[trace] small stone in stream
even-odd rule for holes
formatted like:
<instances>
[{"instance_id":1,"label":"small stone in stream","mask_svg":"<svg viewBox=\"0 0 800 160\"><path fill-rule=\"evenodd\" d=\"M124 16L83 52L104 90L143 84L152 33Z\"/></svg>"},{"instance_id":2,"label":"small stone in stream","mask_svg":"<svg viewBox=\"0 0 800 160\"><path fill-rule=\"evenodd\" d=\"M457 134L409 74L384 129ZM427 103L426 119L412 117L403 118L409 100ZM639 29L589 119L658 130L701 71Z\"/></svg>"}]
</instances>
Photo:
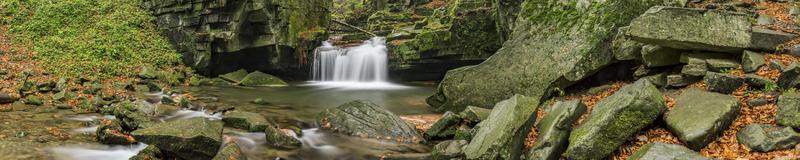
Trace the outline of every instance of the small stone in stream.
<instances>
[{"instance_id":1,"label":"small stone in stream","mask_svg":"<svg viewBox=\"0 0 800 160\"><path fill-rule=\"evenodd\" d=\"M154 79L158 76L155 70L154 70L149 67L142 67L137 75L139 78L146 79Z\"/></svg>"},{"instance_id":2,"label":"small stone in stream","mask_svg":"<svg viewBox=\"0 0 800 160\"><path fill-rule=\"evenodd\" d=\"M552 111L548 112L537 125L538 135L536 142L526 155L526 159L547 160L558 160L566 149L568 145L569 134L575 121L588 109L580 100L572 100L570 101L560 101L552 106Z\"/></svg>"},{"instance_id":3,"label":"small stone in stream","mask_svg":"<svg viewBox=\"0 0 800 160\"><path fill-rule=\"evenodd\" d=\"M679 96L675 98L676 103L673 109L664 115L664 119L668 127L681 141L685 143L687 147L698 150L717 139L717 138L735 119L738 115L741 106L735 96L728 95L704 91L697 89L685 89Z\"/></svg>"},{"instance_id":4,"label":"small stone in stream","mask_svg":"<svg viewBox=\"0 0 800 160\"><path fill-rule=\"evenodd\" d=\"M641 51L644 44L638 42L631 39L626 35L629 27L620 27L617 34L616 34L612 43L612 52L617 60L633 60L641 58Z\"/></svg>"},{"instance_id":5,"label":"small stone in stream","mask_svg":"<svg viewBox=\"0 0 800 160\"><path fill-rule=\"evenodd\" d=\"M745 51L742 55L742 63L744 71L749 73L757 71L760 67L766 64L764 55L760 53L756 52L749 51Z\"/></svg>"},{"instance_id":6,"label":"small stone in stream","mask_svg":"<svg viewBox=\"0 0 800 160\"><path fill-rule=\"evenodd\" d=\"M673 144L669 144L658 142L653 142L655 143L650 143L643 146L629 157L629 160L662 160L660 159L669 160L710 160L709 158L705 158L700 154L690 149L680 145Z\"/></svg>"},{"instance_id":7,"label":"small stone in stream","mask_svg":"<svg viewBox=\"0 0 800 160\"><path fill-rule=\"evenodd\" d=\"M776 86L775 82L769 79L753 74L746 74L745 77L745 82L751 87L759 89L763 89L769 85Z\"/></svg>"},{"instance_id":8,"label":"small stone in stream","mask_svg":"<svg viewBox=\"0 0 800 160\"><path fill-rule=\"evenodd\" d=\"M139 153L132 157L127 160L160 160L160 157L163 157L163 155L161 151L158 147L151 145L149 145L144 149L140 151L139 152Z\"/></svg>"},{"instance_id":9,"label":"small stone in stream","mask_svg":"<svg viewBox=\"0 0 800 160\"><path fill-rule=\"evenodd\" d=\"M688 59L688 64L683 66L681 73L685 75L700 77L700 76L704 76L708 70L708 66L705 60L697 59Z\"/></svg>"},{"instance_id":10,"label":"small stone in stream","mask_svg":"<svg viewBox=\"0 0 800 160\"><path fill-rule=\"evenodd\" d=\"M680 87L687 86L693 83L700 81L702 79L699 77L691 76L680 74L673 74L667 76L667 85L669 86L676 87Z\"/></svg>"},{"instance_id":11,"label":"small stone in stream","mask_svg":"<svg viewBox=\"0 0 800 160\"><path fill-rule=\"evenodd\" d=\"M704 77L704 81L708 90L710 91L717 92L725 94L729 94L733 92L739 88L744 82L744 78L728 74L719 73L711 72L707 72L706 76Z\"/></svg>"},{"instance_id":12,"label":"small stone in stream","mask_svg":"<svg viewBox=\"0 0 800 160\"><path fill-rule=\"evenodd\" d=\"M265 98L257 98L252 101L251 102L251 103L261 105L268 105L271 103L265 100L263 99Z\"/></svg>"},{"instance_id":13,"label":"small stone in stream","mask_svg":"<svg viewBox=\"0 0 800 160\"><path fill-rule=\"evenodd\" d=\"M431 152L433 160L445 160L458 159L464 156L464 153L462 149L464 146L468 144L468 141L464 140L447 140L449 141L444 141L437 144L433 147Z\"/></svg>"},{"instance_id":14,"label":"small stone in stream","mask_svg":"<svg viewBox=\"0 0 800 160\"><path fill-rule=\"evenodd\" d=\"M793 63L783 71L780 75L777 81L778 86L784 89L796 88L800 88L800 68L797 63Z\"/></svg>"},{"instance_id":15,"label":"small stone in stream","mask_svg":"<svg viewBox=\"0 0 800 160\"><path fill-rule=\"evenodd\" d=\"M770 68L775 69L780 71L784 71L786 66L781 62L777 60L772 60L771 62L770 60L769 66Z\"/></svg>"},{"instance_id":16,"label":"small stone in stream","mask_svg":"<svg viewBox=\"0 0 800 160\"><path fill-rule=\"evenodd\" d=\"M490 109L483 108L472 106L468 106L465 110L459 113L459 114L465 121L473 123L478 123L488 118L488 117L492 110Z\"/></svg>"},{"instance_id":17,"label":"small stone in stream","mask_svg":"<svg viewBox=\"0 0 800 160\"><path fill-rule=\"evenodd\" d=\"M751 43L750 48L756 50L775 51L778 46L783 44L797 37L797 35L792 34L768 29L759 27L753 27L751 35Z\"/></svg>"},{"instance_id":18,"label":"small stone in stream","mask_svg":"<svg viewBox=\"0 0 800 160\"><path fill-rule=\"evenodd\" d=\"M110 120L110 124L104 124L99 126L96 131L96 137L97 141L103 144L118 145L125 145L132 144L136 142L133 137L125 133L118 120Z\"/></svg>"},{"instance_id":19,"label":"small stone in stream","mask_svg":"<svg viewBox=\"0 0 800 160\"><path fill-rule=\"evenodd\" d=\"M737 134L737 140L749 148L761 152L767 152L777 150L789 149L793 148L800 143L800 133L796 132L790 127L782 127L770 125L762 124L751 124L741 129Z\"/></svg>"},{"instance_id":20,"label":"small stone in stream","mask_svg":"<svg viewBox=\"0 0 800 160\"><path fill-rule=\"evenodd\" d=\"M247 70L242 69L229 73L218 76L221 78L227 81L234 83L240 83L248 74Z\"/></svg>"},{"instance_id":21,"label":"small stone in stream","mask_svg":"<svg viewBox=\"0 0 800 160\"><path fill-rule=\"evenodd\" d=\"M113 113L117 119L121 121L121 126L127 130L133 130L147 128L155 124L154 123L149 115L153 114L146 114L146 109L136 104L129 101L122 101L124 102L116 103L108 108L114 108Z\"/></svg>"},{"instance_id":22,"label":"small stone in stream","mask_svg":"<svg viewBox=\"0 0 800 160\"><path fill-rule=\"evenodd\" d=\"M435 139L446 138L454 136L457 129L458 125L462 120L462 117L452 112L448 111L449 112L444 113L443 117L433 124L424 134L426 139Z\"/></svg>"},{"instance_id":23,"label":"small stone in stream","mask_svg":"<svg viewBox=\"0 0 800 160\"><path fill-rule=\"evenodd\" d=\"M756 21L757 21L756 25L769 25L774 23L774 18L771 16L763 14L759 14Z\"/></svg>"},{"instance_id":24,"label":"small stone in stream","mask_svg":"<svg viewBox=\"0 0 800 160\"><path fill-rule=\"evenodd\" d=\"M12 102L11 107L14 109L12 110L19 111L27 111L31 109L32 107L28 105L21 101L18 101L13 103Z\"/></svg>"},{"instance_id":25,"label":"small stone in stream","mask_svg":"<svg viewBox=\"0 0 800 160\"><path fill-rule=\"evenodd\" d=\"M256 71L249 74L244 78L241 80L240 84L244 86L262 87L263 86L270 87L283 86L287 86L288 84L279 78L275 76L263 73L259 71Z\"/></svg>"},{"instance_id":26,"label":"small stone in stream","mask_svg":"<svg viewBox=\"0 0 800 160\"><path fill-rule=\"evenodd\" d=\"M680 55L682 51L675 49L660 46L656 45L645 45L642 49L642 62L648 67L655 67L675 65L680 63Z\"/></svg>"},{"instance_id":27,"label":"small stone in stream","mask_svg":"<svg viewBox=\"0 0 800 160\"><path fill-rule=\"evenodd\" d=\"M245 160L247 159L245 155L242 152L239 145L235 141L231 141L223 145L223 146L212 160Z\"/></svg>"},{"instance_id":28,"label":"small stone in stream","mask_svg":"<svg viewBox=\"0 0 800 160\"><path fill-rule=\"evenodd\" d=\"M346 103L334 108L326 109L317 116L317 123L321 125L321 129L326 130L330 130L348 135L365 138L386 139L388 136L392 141L407 142L419 142L424 141L423 137L418 133L415 127L390 111L369 101L361 100L357 100Z\"/></svg>"},{"instance_id":29,"label":"small stone in stream","mask_svg":"<svg viewBox=\"0 0 800 160\"><path fill-rule=\"evenodd\" d=\"M241 111L234 110L226 113L223 117L222 121L225 122L225 126L242 129L247 130L252 132L256 132L265 130L269 125L267 120L261 115L256 113Z\"/></svg>"},{"instance_id":30,"label":"small stone in stream","mask_svg":"<svg viewBox=\"0 0 800 160\"><path fill-rule=\"evenodd\" d=\"M706 61L708 65L709 70L712 71L717 72L721 72L727 70L735 69L741 66L740 62L736 60L730 59L718 59L714 58L712 59L707 59Z\"/></svg>"},{"instance_id":31,"label":"small stone in stream","mask_svg":"<svg viewBox=\"0 0 800 160\"><path fill-rule=\"evenodd\" d=\"M5 104L12 103L18 100L19 100L19 98L10 94L2 92L0 92L0 104Z\"/></svg>"},{"instance_id":32,"label":"small stone in stream","mask_svg":"<svg viewBox=\"0 0 800 160\"><path fill-rule=\"evenodd\" d=\"M31 105L35 105L37 106L42 105L44 104L41 98L35 95L30 95L25 98L25 104Z\"/></svg>"},{"instance_id":33,"label":"small stone in stream","mask_svg":"<svg viewBox=\"0 0 800 160\"><path fill-rule=\"evenodd\" d=\"M778 125L788 126L796 128L800 128L800 93L791 91L787 91L780 95L777 101L777 111L776 120Z\"/></svg>"},{"instance_id":34,"label":"small stone in stream","mask_svg":"<svg viewBox=\"0 0 800 160\"><path fill-rule=\"evenodd\" d=\"M152 145L175 154L181 158L186 159L211 159L216 155L222 143L222 138L223 124L219 121L211 121L205 118L199 117L194 118L183 119L156 124L149 128L136 130L131 133L137 141Z\"/></svg>"},{"instance_id":35,"label":"small stone in stream","mask_svg":"<svg viewBox=\"0 0 800 160\"><path fill-rule=\"evenodd\" d=\"M570 133L569 144L565 155L569 159L601 159L608 156L621 145L630 137L653 122L667 110L663 94L656 87L646 80L638 80L637 82L625 86L612 95L598 102L592 111L582 124L578 126Z\"/></svg>"},{"instance_id":36,"label":"small stone in stream","mask_svg":"<svg viewBox=\"0 0 800 160\"><path fill-rule=\"evenodd\" d=\"M273 147L283 149L293 149L298 148L302 146L302 143L298 140L294 138L296 136L293 136L294 132L287 130L285 130L281 129L274 125L268 125L264 131L266 135L266 142Z\"/></svg>"},{"instance_id":37,"label":"small stone in stream","mask_svg":"<svg viewBox=\"0 0 800 160\"><path fill-rule=\"evenodd\" d=\"M539 102L536 98L528 97L521 95L514 95L508 99L497 103L487 119L479 123L473 130L477 130L469 144L463 148L465 153L466 159L518 159L522 154L523 144L528 132L536 120L536 114Z\"/></svg>"}]
</instances>

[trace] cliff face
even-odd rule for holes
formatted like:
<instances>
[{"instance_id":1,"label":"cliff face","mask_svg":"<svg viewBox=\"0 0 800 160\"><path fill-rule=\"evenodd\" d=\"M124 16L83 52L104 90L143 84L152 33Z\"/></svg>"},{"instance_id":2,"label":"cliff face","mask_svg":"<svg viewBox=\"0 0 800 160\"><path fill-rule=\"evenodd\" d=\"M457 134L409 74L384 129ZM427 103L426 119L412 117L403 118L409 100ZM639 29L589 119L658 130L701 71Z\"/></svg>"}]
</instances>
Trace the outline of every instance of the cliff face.
<instances>
[{"instance_id":1,"label":"cliff face","mask_svg":"<svg viewBox=\"0 0 800 160\"><path fill-rule=\"evenodd\" d=\"M259 70L286 76L304 76L310 52L316 46L317 42L326 38L326 31L329 21L332 4L331 0L257 0L243 1L209 0L184 1L179 0L144 0L142 6L150 11L157 18L156 23L163 34L167 36L176 49L183 55L184 63L192 67L202 74L213 75L224 73L240 69Z\"/></svg>"}]
</instances>

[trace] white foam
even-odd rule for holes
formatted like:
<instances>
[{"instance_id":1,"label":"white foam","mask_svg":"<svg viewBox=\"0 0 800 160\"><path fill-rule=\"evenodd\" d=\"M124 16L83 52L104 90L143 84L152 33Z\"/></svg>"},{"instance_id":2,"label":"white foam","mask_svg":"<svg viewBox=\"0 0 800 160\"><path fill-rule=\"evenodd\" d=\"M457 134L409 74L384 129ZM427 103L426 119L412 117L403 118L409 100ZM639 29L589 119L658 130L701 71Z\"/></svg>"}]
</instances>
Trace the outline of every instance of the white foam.
<instances>
[{"instance_id":1,"label":"white foam","mask_svg":"<svg viewBox=\"0 0 800 160\"><path fill-rule=\"evenodd\" d=\"M162 119L162 121L165 121L177 119L186 119L190 118L199 117L207 118L211 120L221 120L222 118L222 114L220 113L211 113L208 111L204 109L198 110L182 109L177 111L172 115Z\"/></svg>"},{"instance_id":2,"label":"white foam","mask_svg":"<svg viewBox=\"0 0 800 160\"><path fill-rule=\"evenodd\" d=\"M413 87L386 82L365 82L335 81L310 81L307 83L300 86L315 86L320 87L323 89L331 89L352 90L395 90L408 89Z\"/></svg>"},{"instance_id":3,"label":"white foam","mask_svg":"<svg viewBox=\"0 0 800 160\"><path fill-rule=\"evenodd\" d=\"M140 151L147 147L147 145L142 143L138 143L138 144L126 146L119 146L121 145L113 146L101 145L92 147L90 146L76 146L60 147L49 149L53 153L53 157L57 160L127 160L131 157L135 156Z\"/></svg>"},{"instance_id":4,"label":"white foam","mask_svg":"<svg viewBox=\"0 0 800 160\"><path fill-rule=\"evenodd\" d=\"M75 129L72 131L76 133L87 134L95 134L97 129L98 129L99 126L91 126L93 127L88 127Z\"/></svg>"}]
</instances>

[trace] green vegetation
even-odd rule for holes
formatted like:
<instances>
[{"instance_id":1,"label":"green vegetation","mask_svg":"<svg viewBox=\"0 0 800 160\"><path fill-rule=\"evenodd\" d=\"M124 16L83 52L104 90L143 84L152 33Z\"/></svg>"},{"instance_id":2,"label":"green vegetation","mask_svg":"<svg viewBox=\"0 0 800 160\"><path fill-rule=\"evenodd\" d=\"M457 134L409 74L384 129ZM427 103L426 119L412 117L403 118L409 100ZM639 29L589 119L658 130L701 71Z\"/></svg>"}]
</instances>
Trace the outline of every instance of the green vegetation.
<instances>
[{"instance_id":1,"label":"green vegetation","mask_svg":"<svg viewBox=\"0 0 800 160\"><path fill-rule=\"evenodd\" d=\"M0 24L9 25L9 31L18 43L30 46L37 55L33 58L46 69L60 76L85 76L101 78L107 78L113 76L128 76L133 74L135 70L142 66L154 66L158 68L163 68L173 66L180 63L180 56L169 44L166 39L159 35L153 22L154 18L144 10L139 7L140 0L2 0L0 4Z\"/></svg>"}]
</instances>

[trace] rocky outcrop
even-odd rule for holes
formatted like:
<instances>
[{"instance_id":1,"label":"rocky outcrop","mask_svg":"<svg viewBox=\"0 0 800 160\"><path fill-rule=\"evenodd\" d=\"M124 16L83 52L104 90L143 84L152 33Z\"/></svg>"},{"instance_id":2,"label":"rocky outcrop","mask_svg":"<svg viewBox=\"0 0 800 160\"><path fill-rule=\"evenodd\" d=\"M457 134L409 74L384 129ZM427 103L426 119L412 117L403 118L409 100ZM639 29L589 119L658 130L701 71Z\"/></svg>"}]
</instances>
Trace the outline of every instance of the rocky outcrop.
<instances>
[{"instance_id":1,"label":"rocky outcrop","mask_svg":"<svg viewBox=\"0 0 800 160\"><path fill-rule=\"evenodd\" d=\"M526 155L526 159L547 160L558 160L566 149L568 145L569 134L575 121L587 110L586 106L579 100L572 100L570 101L558 102L551 107L551 111L547 112L540 122L536 126L538 130L538 135L536 142Z\"/></svg>"},{"instance_id":2,"label":"rocky outcrop","mask_svg":"<svg viewBox=\"0 0 800 160\"><path fill-rule=\"evenodd\" d=\"M643 146L629 157L629 160L654 160L661 159L684 160L709 160L698 153L692 150L680 145L655 142Z\"/></svg>"},{"instance_id":3,"label":"rocky outcrop","mask_svg":"<svg viewBox=\"0 0 800 160\"><path fill-rule=\"evenodd\" d=\"M291 71L303 68L302 66L308 59L310 52L316 44L311 42L325 39L325 29L329 23L332 0L293 0L289 1L279 0L234 1L206 0L193 1L161 0L144 0L141 5L150 11L156 18L157 26L183 56L184 63L194 68L200 73L213 75L232 71L243 68L250 70L259 70L271 73L278 73L287 74Z\"/></svg>"},{"instance_id":4,"label":"rocky outcrop","mask_svg":"<svg viewBox=\"0 0 800 160\"><path fill-rule=\"evenodd\" d=\"M666 105L662 94L656 87L646 80L640 80L632 84L623 87L618 91L612 95L598 102L585 121L573 130L569 138L569 145L565 156L569 159L601 159L609 155L615 150L629 137L636 133L641 129L650 124L666 111Z\"/></svg>"},{"instance_id":5,"label":"rocky outcrop","mask_svg":"<svg viewBox=\"0 0 800 160\"><path fill-rule=\"evenodd\" d=\"M717 139L717 137L737 118L741 106L736 98L732 96L716 93L703 91L696 89L688 89L683 91L679 96L675 98L676 102L674 108L665 114L664 118L668 128L683 142L690 148L698 150Z\"/></svg>"},{"instance_id":6,"label":"rocky outcrop","mask_svg":"<svg viewBox=\"0 0 800 160\"><path fill-rule=\"evenodd\" d=\"M512 35L502 48L490 58L478 65L459 68L449 71L438 87L434 95L427 99L428 104L441 111L459 111L470 105L480 107L491 108L495 103L515 94L522 94L532 97L537 100L547 96L558 88L563 89L612 63L614 59L608 40L617 32L617 27L626 25L633 19L654 5L676 4L658 0L625 0L594 2L586 5L573 5L579 2L572 0L567 3L544 0L526 0L523 4Z\"/></svg>"},{"instance_id":7,"label":"rocky outcrop","mask_svg":"<svg viewBox=\"0 0 800 160\"><path fill-rule=\"evenodd\" d=\"M464 147L464 152L467 159L520 159L522 153L523 142L536 118L536 113L538 106L536 98L519 95L515 95L508 99L497 103L488 118L478 124L475 128L477 131L469 144Z\"/></svg>"},{"instance_id":8,"label":"rocky outcrop","mask_svg":"<svg viewBox=\"0 0 800 160\"><path fill-rule=\"evenodd\" d=\"M160 123L145 129L141 129L131 132L135 139L141 142L152 145L175 154L180 157L186 159L210 159L214 157L222 144L222 135L223 123L219 121L212 121L199 117L195 118L183 119L164 123Z\"/></svg>"},{"instance_id":9,"label":"rocky outcrop","mask_svg":"<svg viewBox=\"0 0 800 160\"><path fill-rule=\"evenodd\" d=\"M751 149L762 152L768 152L774 150L788 149L793 148L800 143L800 133L796 132L790 127L781 127L769 125L761 124L751 124L741 129L737 134L737 139L738 141Z\"/></svg>"},{"instance_id":10,"label":"rocky outcrop","mask_svg":"<svg viewBox=\"0 0 800 160\"><path fill-rule=\"evenodd\" d=\"M353 136L357 136L366 138L385 139L389 139L402 142L418 142L423 141L422 136L416 131L415 127L389 111L371 102L362 100L357 100L346 103L334 108L326 109L317 116L317 123L320 124L322 129L331 130Z\"/></svg>"}]
</instances>

